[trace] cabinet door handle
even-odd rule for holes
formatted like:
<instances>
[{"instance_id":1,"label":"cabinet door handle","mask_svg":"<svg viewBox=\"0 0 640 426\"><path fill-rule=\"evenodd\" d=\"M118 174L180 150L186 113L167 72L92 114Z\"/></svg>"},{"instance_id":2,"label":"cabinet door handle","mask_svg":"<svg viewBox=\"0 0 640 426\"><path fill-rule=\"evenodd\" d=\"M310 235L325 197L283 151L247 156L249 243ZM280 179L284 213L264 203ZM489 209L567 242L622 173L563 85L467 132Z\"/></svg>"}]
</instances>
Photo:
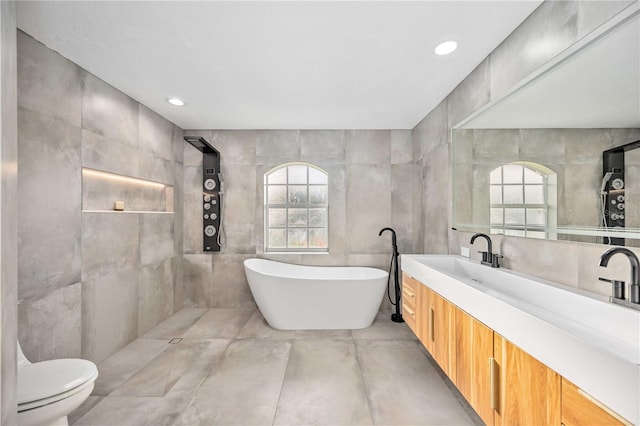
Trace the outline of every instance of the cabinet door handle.
<instances>
[{"instance_id":1,"label":"cabinet door handle","mask_svg":"<svg viewBox=\"0 0 640 426\"><path fill-rule=\"evenodd\" d=\"M490 405L493 410L498 408L499 395L498 388L499 390L498 381L498 367L494 357L489 357L490 381Z\"/></svg>"},{"instance_id":2,"label":"cabinet door handle","mask_svg":"<svg viewBox=\"0 0 640 426\"><path fill-rule=\"evenodd\" d=\"M434 341L435 334L434 325L434 309L430 307L429 316L429 333L430 339L433 343Z\"/></svg>"}]
</instances>

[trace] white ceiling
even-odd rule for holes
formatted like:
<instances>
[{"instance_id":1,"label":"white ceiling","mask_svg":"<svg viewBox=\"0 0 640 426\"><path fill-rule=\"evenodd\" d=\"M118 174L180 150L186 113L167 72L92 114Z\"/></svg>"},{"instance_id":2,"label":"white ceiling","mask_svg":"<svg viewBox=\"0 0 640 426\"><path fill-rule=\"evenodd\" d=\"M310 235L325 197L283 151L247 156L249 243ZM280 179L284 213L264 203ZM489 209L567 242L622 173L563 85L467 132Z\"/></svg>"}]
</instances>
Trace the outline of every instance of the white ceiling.
<instances>
[{"instance_id":1,"label":"white ceiling","mask_svg":"<svg viewBox=\"0 0 640 426\"><path fill-rule=\"evenodd\" d=\"M464 128L504 129L533 128L640 128L640 17L636 17L585 48L520 89L483 112L465 124Z\"/></svg>"},{"instance_id":2,"label":"white ceiling","mask_svg":"<svg viewBox=\"0 0 640 426\"><path fill-rule=\"evenodd\" d=\"M411 129L454 88L542 2L536 1L299 2L127 1L97 2L20 1L17 6L18 27L46 45L185 129ZM432 52L437 43L452 39L458 41L459 49L449 56L437 56ZM187 104L181 108L171 106L164 100L173 96L182 98Z\"/></svg>"}]
</instances>

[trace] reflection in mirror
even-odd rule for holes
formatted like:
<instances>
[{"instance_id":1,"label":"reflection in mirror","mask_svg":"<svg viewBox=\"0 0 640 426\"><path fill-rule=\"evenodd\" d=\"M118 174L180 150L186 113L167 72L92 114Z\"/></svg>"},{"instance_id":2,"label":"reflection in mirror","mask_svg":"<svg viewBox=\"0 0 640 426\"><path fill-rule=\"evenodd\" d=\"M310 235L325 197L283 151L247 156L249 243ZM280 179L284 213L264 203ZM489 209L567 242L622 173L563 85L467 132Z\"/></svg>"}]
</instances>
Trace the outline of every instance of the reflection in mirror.
<instances>
[{"instance_id":1,"label":"reflection in mirror","mask_svg":"<svg viewBox=\"0 0 640 426\"><path fill-rule=\"evenodd\" d=\"M479 231L526 237L636 246L640 246L640 148L640 119L640 21L637 10L632 14L592 41L515 91L454 127L452 135L453 151L453 223L458 229L474 232Z\"/></svg>"}]
</instances>

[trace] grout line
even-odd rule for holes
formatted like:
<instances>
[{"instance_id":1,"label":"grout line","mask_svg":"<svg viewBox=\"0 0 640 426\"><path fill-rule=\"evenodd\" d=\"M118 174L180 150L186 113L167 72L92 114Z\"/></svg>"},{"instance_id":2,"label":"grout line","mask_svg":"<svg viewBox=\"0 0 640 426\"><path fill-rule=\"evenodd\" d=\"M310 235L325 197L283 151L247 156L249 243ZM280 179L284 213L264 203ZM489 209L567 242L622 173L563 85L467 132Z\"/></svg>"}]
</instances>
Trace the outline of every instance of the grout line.
<instances>
[{"instance_id":1,"label":"grout line","mask_svg":"<svg viewBox=\"0 0 640 426\"><path fill-rule=\"evenodd\" d=\"M359 351L358 350L358 346L355 340L351 343L354 345L356 359L361 375L363 386L365 393L366 398L372 425L376 424L372 408L373 406L371 402L369 389L366 382L362 368Z\"/></svg>"},{"instance_id":2,"label":"grout line","mask_svg":"<svg viewBox=\"0 0 640 426\"><path fill-rule=\"evenodd\" d=\"M290 343L290 347L289 354L287 361L287 365L285 369L285 372L283 376L282 382L279 393L278 398L275 409L272 422L271 421L272 426L275 425L275 422L282 395L282 393L289 368L290 364L292 351L293 349L294 339L289 339L285 341L287 341Z\"/></svg>"}]
</instances>

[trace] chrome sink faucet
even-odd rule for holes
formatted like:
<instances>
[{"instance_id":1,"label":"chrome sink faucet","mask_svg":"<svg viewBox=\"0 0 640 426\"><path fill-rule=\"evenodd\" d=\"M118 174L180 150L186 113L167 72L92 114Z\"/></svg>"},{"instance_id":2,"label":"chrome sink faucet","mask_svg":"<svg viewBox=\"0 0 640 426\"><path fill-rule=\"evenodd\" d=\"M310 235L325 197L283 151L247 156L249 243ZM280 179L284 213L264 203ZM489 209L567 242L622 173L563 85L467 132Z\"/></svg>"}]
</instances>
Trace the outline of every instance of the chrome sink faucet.
<instances>
[{"instance_id":1,"label":"chrome sink faucet","mask_svg":"<svg viewBox=\"0 0 640 426\"><path fill-rule=\"evenodd\" d=\"M601 278L599 279L603 281L611 282L613 286L613 293L611 299L612 302L632 307L636 309L640 309L640 262L638 258L630 249L622 247L614 247L602 254L600 261L600 267L607 267L609 261L612 256L619 253L624 254L629 260L631 268L631 281L629 287L629 298L625 300L625 285L624 281L612 280Z\"/></svg>"},{"instance_id":2,"label":"chrome sink faucet","mask_svg":"<svg viewBox=\"0 0 640 426\"><path fill-rule=\"evenodd\" d=\"M503 257L503 256L496 254L492 253L492 242L489 236L485 234L481 233L476 233L471 237L470 244L473 244L478 237L482 237L486 239L487 243L487 251L479 251L482 255L482 259L481 263L495 268L499 268L500 267L499 263L499 259Z\"/></svg>"}]
</instances>

